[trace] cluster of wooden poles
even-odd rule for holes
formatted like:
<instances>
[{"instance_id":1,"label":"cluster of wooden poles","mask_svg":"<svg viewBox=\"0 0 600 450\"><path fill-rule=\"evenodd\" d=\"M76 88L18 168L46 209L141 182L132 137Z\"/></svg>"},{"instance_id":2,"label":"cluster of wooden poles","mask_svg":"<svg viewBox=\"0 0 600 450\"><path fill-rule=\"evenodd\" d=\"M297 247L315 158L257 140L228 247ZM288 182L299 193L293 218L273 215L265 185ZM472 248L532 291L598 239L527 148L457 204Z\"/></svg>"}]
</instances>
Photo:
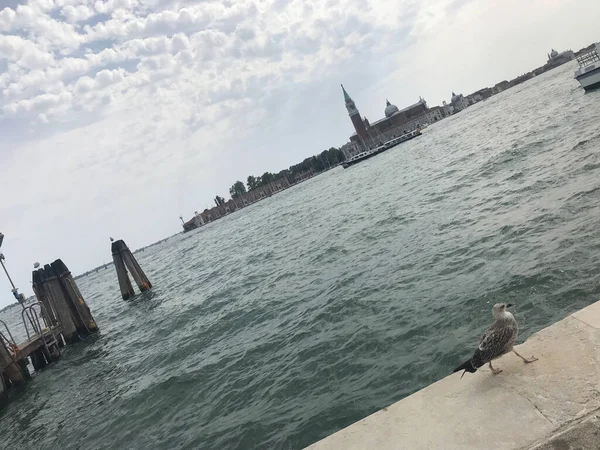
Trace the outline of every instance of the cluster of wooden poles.
<instances>
[{"instance_id":1,"label":"cluster of wooden poles","mask_svg":"<svg viewBox=\"0 0 600 450\"><path fill-rule=\"evenodd\" d=\"M27 307L23 304L22 319L28 338L24 343L17 344L7 326L2 322L4 329L0 328L0 395L6 394L7 389L20 384L31 377L28 368L28 357L36 372L60 357L60 348L81 340L100 330L71 273L61 259L32 272L32 283L37 302ZM127 246L121 239L113 243L111 248L122 297L126 300L135 294L127 273L128 268L141 292L151 289L152 285Z\"/></svg>"},{"instance_id":2,"label":"cluster of wooden poles","mask_svg":"<svg viewBox=\"0 0 600 450\"><path fill-rule=\"evenodd\" d=\"M149 290L152 286L149 280L139 265L132 253L123 240L117 240L112 243L111 248L114 265L116 270L121 293L123 299L127 300L135 295L134 291L127 273L129 271L141 292Z\"/></svg>"}]
</instances>

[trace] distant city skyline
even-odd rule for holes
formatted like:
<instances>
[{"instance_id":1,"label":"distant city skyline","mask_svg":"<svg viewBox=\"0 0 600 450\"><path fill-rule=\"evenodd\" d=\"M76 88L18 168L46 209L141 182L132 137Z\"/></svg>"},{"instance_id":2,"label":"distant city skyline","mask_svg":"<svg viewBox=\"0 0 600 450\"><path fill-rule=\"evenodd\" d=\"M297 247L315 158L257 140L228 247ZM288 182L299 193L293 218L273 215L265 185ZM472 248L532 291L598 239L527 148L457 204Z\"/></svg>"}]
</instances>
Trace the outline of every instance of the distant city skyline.
<instances>
[{"instance_id":1,"label":"distant city skyline","mask_svg":"<svg viewBox=\"0 0 600 450\"><path fill-rule=\"evenodd\" d=\"M478 2L462 0L342 2L267 1L259 4L246 0L234 4L217 2L114 0L7 0L0 12L0 121L3 192L0 207L0 229L6 236L3 248L9 270L21 292L31 296L29 278L34 263L62 258L76 274L110 261L109 235L125 239L132 248L142 247L181 230L178 218L203 209L217 195L226 196L232 183L252 173L276 172L327 148L343 146L353 129L340 98L340 82L348 87L363 116L380 118L386 98L399 107L416 103L420 96L433 106L449 100L452 92L467 94L543 65L550 50L578 49L600 39L596 24L600 5L593 1ZM0 275L0 307L13 301L8 281ZM152 220L139 221L151 210Z\"/></svg>"}]
</instances>

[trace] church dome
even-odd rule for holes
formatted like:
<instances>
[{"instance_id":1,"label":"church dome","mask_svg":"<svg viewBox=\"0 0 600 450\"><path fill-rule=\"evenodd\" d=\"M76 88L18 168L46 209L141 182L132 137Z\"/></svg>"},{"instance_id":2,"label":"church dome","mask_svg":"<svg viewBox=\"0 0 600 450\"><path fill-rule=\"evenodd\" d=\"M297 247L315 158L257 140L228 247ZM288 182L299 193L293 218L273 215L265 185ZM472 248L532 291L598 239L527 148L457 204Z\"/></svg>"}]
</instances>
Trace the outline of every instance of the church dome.
<instances>
[{"instance_id":1,"label":"church dome","mask_svg":"<svg viewBox=\"0 0 600 450\"><path fill-rule=\"evenodd\" d=\"M386 99L386 107L384 112L386 117L389 117L399 111L397 106L392 104Z\"/></svg>"},{"instance_id":2,"label":"church dome","mask_svg":"<svg viewBox=\"0 0 600 450\"><path fill-rule=\"evenodd\" d=\"M452 93L451 102L455 102L455 101L459 100L460 96L456 94L453 91Z\"/></svg>"},{"instance_id":3,"label":"church dome","mask_svg":"<svg viewBox=\"0 0 600 450\"><path fill-rule=\"evenodd\" d=\"M550 54L551 59L552 58L556 58L557 57L559 53L554 49L553 48Z\"/></svg>"}]
</instances>

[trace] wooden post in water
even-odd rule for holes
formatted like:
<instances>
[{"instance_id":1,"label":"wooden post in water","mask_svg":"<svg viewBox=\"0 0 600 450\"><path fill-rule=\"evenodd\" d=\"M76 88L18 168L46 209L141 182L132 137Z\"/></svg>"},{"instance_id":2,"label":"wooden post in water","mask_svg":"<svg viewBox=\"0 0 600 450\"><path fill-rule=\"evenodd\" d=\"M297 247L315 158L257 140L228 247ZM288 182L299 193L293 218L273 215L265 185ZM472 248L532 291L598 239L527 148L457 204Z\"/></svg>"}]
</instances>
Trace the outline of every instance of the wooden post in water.
<instances>
[{"instance_id":1,"label":"wooden post in water","mask_svg":"<svg viewBox=\"0 0 600 450\"><path fill-rule=\"evenodd\" d=\"M65 295L55 272L49 264L44 265L44 279L46 291L48 292L51 305L61 326L64 339L67 344L80 340L75 323L73 319L73 313L65 297Z\"/></svg>"},{"instance_id":2,"label":"wooden post in water","mask_svg":"<svg viewBox=\"0 0 600 450\"><path fill-rule=\"evenodd\" d=\"M25 380L31 380L32 378L28 368L26 357L17 361L17 364L20 368L22 374Z\"/></svg>"},{"instance_id":3,"label":"wooden post in water","mask_svg":"<svg viewBox=\"0 0 600 450\"><path fill-rule=\"evenodd\" d=\"M93 317L89 308L85 302L82 295L67 266L63 263L61 259L57 259L51 266L55 273L58 279L66 299L69 304L77 330L80 335L86 335L98 331L98 327Z\"/></svg>"},{"instance_id":4,"label":"wooden post in water","mask_svg":"<svg viewBox=\"0 0 600 450\"><path fill-rule=\"evenodd\" d=\"M131 252L123 240L117 240L112 243L111 248L113 259L119 282L122 297L126 300L133 296L135 293L126 271L129 270L141 292L151 289L152 285L139 265Z\"/></svg>"},{"instance_id":5,"label":"wooden post in water","mask_svg":"<svg viewBox=\"0 0 600 450\"><path fill-rule=\"evenodd\" d=\"M38 300L44 307L42 310L42 314L47 323L51 325L57 325L58 321L50 303L49 295L46 291L43 281L44 277L43 275L44 269L41 268L32 272L32 287L35 295Z\"/></svg>"},{"instance_id":6,"label":"wooden post in water","mask_svg":"<svg viewBox=\"0 0 600 450\"><path fill-rule=\"evenodd\" d=\"M50 356L46 357L45 350L42 346L34 351L30 354L30 358L33 366L36 372L43 368L51 362Z\"/></svg>"},{"instance_id":7,"label":"wooden post in water","mask_svg":"<svg viewBox=\"0 0 600 450\"><path fill-rule=\"evenodd\" d=\"M24 382L25 378L17 361L14 360L13 357L6 346L4 340L0 338L0 375L3 376L6 374L6 376L12 384L20 384Z\"/></svg>"},{"instance_id":8,"label":"wooden post in water","mask_svg":"<svg viewBox=\"0 0 600 450\"><path fill-rule=\"evenodd\" d=\"M125 264L127 268L132 275L141 292L143 292L151 289L152 285L139 265L137 261L130 250L127 247L122 253Z\"/></svg>"},{"instance_id":9,"label":"wooden post in water","mask_svg":"<svg viewBox=\"0 0 600 450\"><path fill-rule=\"evenodd\" d=\"M120 251L119 243L123 241L117 241L112 243L111 248L113 259L114 265L116 270L121 293L123 299L126 300L134 296L135 294L127 273L127 270L124 263L122 255Z\"/></svg>"}]
</instances>

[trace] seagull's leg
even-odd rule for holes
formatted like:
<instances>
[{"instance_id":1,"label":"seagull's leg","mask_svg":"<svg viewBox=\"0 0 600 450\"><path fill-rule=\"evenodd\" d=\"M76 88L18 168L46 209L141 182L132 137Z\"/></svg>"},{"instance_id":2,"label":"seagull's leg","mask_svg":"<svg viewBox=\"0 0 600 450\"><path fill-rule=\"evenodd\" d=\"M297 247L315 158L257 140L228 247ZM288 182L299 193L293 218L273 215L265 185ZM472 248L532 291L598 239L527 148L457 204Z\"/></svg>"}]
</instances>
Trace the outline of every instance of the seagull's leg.
<instances>
[{"instance_id":1,"label":"seagull's leg","mask_svg":"<svg viewBox=\"0 0 600 450\"><path fill-rule=\"evenodd\" d=\"M497 368L497 369L493 367L491 362L490 360L489 365L490 369L494 375L496 375L502 372L502 369Z\"/></svg>"},{"instance_id":2,"label":"seagull's leg","mask_svg":"<svg viewBox=\"0 0 600 450\"><path fill-rule=\"evenodd\" d=\"M531 363L537 361L538 359L532 356L532 358L531 359L527 359L521 355L513 348L512 351L520 358L526 363Z\"/></svg>"}]
</instances>

